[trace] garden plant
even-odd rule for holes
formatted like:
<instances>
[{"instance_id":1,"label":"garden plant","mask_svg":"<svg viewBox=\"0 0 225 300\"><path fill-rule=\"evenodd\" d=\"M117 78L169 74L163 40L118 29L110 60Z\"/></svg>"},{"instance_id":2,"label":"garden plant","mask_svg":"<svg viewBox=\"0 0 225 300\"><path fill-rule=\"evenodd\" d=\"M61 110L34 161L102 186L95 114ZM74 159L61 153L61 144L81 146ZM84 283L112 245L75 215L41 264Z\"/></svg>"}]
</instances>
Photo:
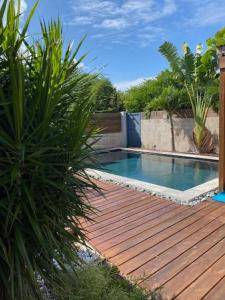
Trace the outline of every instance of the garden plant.
<instances>
[{"instance_id":1,"label":"garden plant","mask_svg":"<svg viewBox=\"0 0 225 300\"><path fill-rule=\"evenodd\" d=\"M71 45L66 48L63 44L62 28L59 20L48 24L42 21L40 28L41 33L37 41L33 41L28 34L28 28L37 6L37 2L30 12L28 17L21 22L20 1L6 0L1 2L0 17L0 199L0 299L43 299L43 294L36 278L41 278L47 287L62 288L66 278L71 279L79 262L78 251L76 242L85 243L85 237L80 225L78 218L87 218L87 214L92 210L83 197L85 190L90 187L94 187L85 172L85 168L92 166L91 156L93 152L92 147L87 140L95 134L95 130L90 125L90 121L93 111L87 90L91 79L89 75L80 72L79 63L85 58L75 59L83 41L73 51Z\"/></svg>"},{"instance_id":2,"label":"garden plant","mask_svg":"<svg viewBox=\"0 0 225 300\"><path fill-rule=\"evenodd\" d=\"M187 43L183 43L183 56L179 56L176 47L169 42L166 42L162 45L161 45L159 50L167 59L174 74L184 85L187 91L193 113L195 123L195 127L193 131L193 140L199 153L210 152L213 150L213 145L212 136L206 125L206 119L209 109L213 104L213 97L218 94L218 77L216 73L217 63L212 59L205 59L201 44L197 45L195 54L192 53L190 48Z\"/></svg>"}]
</instances>

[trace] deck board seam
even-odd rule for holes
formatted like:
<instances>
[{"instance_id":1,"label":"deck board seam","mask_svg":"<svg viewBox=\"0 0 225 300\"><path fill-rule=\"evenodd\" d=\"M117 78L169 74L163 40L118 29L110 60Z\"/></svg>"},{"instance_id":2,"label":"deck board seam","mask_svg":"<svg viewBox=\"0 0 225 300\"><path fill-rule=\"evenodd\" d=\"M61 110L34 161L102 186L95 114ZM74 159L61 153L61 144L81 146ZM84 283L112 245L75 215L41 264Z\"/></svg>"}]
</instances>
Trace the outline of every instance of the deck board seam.
<instances>
[{"instance_id":1,"label":"deck board seam","mask_svg":"<svg viewBox=\"0 0 225 300\"><path fill-rule=\"evenodd\" d=\"M206 292L202 298L199 300L204 300L208 295L209 294L214 290L216 286L220 284L220 282L224 280L225 278L225 274L221 279L212 286L210 290Z\"/></svg>"},{"instance_id":2,"label":"deck board seam","mask_svg":"<svg viewBox=\"0 0 225 300\"><path fill-rule=\"evenodd\" d=\"M140 202L138 206L128 210L126 209L125 211L121 211L121 209L119 209L107 212L106 214L102 214L98 216L100 217L104 217L108 215L109 214L119 211L121 213L119 213L112 217L115 217L121 215L122 213L131 211L139 207L143 206L143 203ZM138 201L136 202L131 204L127 206L126 207L130 206L134 204L137 204L138 202ZM147 198L146 198L142 200L147 200ZM98 221L96 222L102 222L100 221L102 220ZM122 208L124 208L123 206Z\"/></svg>"},{"instance_id":3,"label":"deck board seam","mask_svg":"<svg viewBox=\"0 0 225 300\"><path fill-rule=\"evenodd\" d=\"M187 228L185 226L184 228L179 230L175 233L174 233L169 236L169 235L165 238L161 240L155 244L148 248L131 258L130 258L126 261L120 264L117 265L120 266L124 264L129 261L129 260L134 258L141 254L142 254L154 247L155 247L169 238L175 236L173 235L179 234L179 232ZM174 246L178 244L195 233L202 229L202 227L206 226L212 222L212 221L209 220L209 223L204 224L204 225L189 235L188 235L178 242L173 245L169 248L157 254L158 257ZM149 262L155 258L156 257L154 257L149 260L135 269L128 273L128 276L131 272L132 273L141 267L145 264ZM188 227L199 221L199 219L196 220L192 223L188 224ZM220 226L222 227L224 224Z\"/></svg>"},{"instance_id":4,"label":"deck board seam","mask_svg":"<svg viewBox=\"0 0 225 300\"><path fill-rule=\"evenodd\" d=\"M170 281L175 277L178 275L198 260L209 251L219 243L223 240L225 239L225 237L222 238L214 244L206 251L200 255L200 256L195 259L189 264L181 270L174 275L172 277L161 284L161 287ZM222 253L224 254L220 256L212 263L194 279L183 289L175 296L177 297L182 293L194 282L199 278L208 270L219 260L224 256L225 256L225 253Z\"/></svg>"},{"instance_id":5,"label":"deck board seam","mask_svg":"<svg viewBox=\"0 0 225 300\"><path fill-rule=\"evenodd\" d=\"M152 208L160 204L163 204L159 202L152 203L152 205L149 206L149 204L151 204L151 203L147 203L143 205L143 204L137 207L137 208L143 207L143 210L140 211L138 213L144 212L145 211L145 208L144 208L145 206L149 206L149 208ZM122 220L133 216L133 215L135 215L135 212L132 212L133 210L135 210L136 208L133 209L128 211L124 211L124 212L122 212L122 214L125 214L130 212L132 212L132 214L119 220ZM106 224L106 225L109 225L112 224L118 221L118 220L114 221L111 223ZM176 206L176 208L180 208ZM103 225L103 228L105 225ZM116 218L117 216L115 217ZM113 218L114 218L114 217ZM96 222L97 223L97 222Z\"/></svg>"},{"instance_id":6,"label":"deck board seam","mask_svg":"<svg viewBox=\"0 0 225 300\"><path fill-rule=\"evenodd\" d=\"M141 234L160 225L160 224L164 224L166 222L171 219L173 219L173 217L170 217L164 221L163 222L153 226L154 227L149 227L138 233L132 236L132 238L130 238L124 239L124 240L105 249L104 251L108 251L107 250L120 244L122 244L121 243L134 238L140 234ZM196 212L194 212L191 214L178 221L171 225L152 235L151 238L156 235L173 226L194 215L198 213L198 211ZM185 212L189 210L189 208L185 208L187 209L183 211L176 216L178 216ZM137 228L143 225L144 224L137 226ZM132 230L134 230L133 229L126 231L128 232ZM146 240L151 237L149 237L144 240ZM204 208L206 208L205 206ZM137 244L139 244L138 242Z\"/></svg>"},{"instance_id":7,"label":"deck board seam","mask_svg":"<svg viewBox=\"0 0 225 300\"><path fill-rule=\"evenodd\" d=\"M181 291L176 295L176 297L180 297L178 296L180 295L189 287L196 281L205 273L217 262L223 257L225 256L225 253L222 254L224 255L219 256L218 259L217 259L211 264L199 275L190 283ZM219 243L219 242L217 243L212 247L210 248L212 248ZM224 237L221 241L220 239L220 242L224 239Z\"/></svg>"},{"instance_id":8,"label":"deck board seam","mask_svg":"<svg viewBox=\"0 0 225 300\"><path fill-rule=\"evenodd\" d=\"M95 238L98 237L102 236L103 235L113 231L121 227L119 226L117 227L116 227L99 235L96 235ZM178 210L180 208L174 207L172 207L172 209L168 211L166 211L160 215L160 217L174 210ZM155 211L152 211L146 214L144 217L146 217L159 211L162 209L162 207L161 207ZM125 224L127 225L138 220L138 216L137 219L130 221L127 223ZM154 217L156 218L151 219L151 221L152 221L158 218L159 216ZM100 229L102 228L98 228L98 229L95 230L91 232L91 233ZM164 206L163 209L165 207L171 207L172 205L168 206ZM116 222L109 225L115 224L118 223ZM125 220L126 218L122 219L120 220ZM122 232L124 233L127 231ZM114 236L115 237L118 235ZM141 212L143 212L142 210ZM103 228L105 227L101 227ZM105 241L107 241L106 239Z\"/></svg>"},{"instance_id":9,"label":"deck board seam","mask_svg":"<svg viewBox=\"0 0 225 300\"><path fill-rule=\"evenodd\" d=\"M147 277L143 280L143 282L147 280L152 276L157 273L171 263L183 255L198 244L199 243L211 236L214 233L223 227L224 227L225 230L225 224L222 224L222 225L214 230L197 242L181 253L173 259L172 259L167 263L152 273ZM170 280L185 269L186 268L198 259L217 244L218 243L222 241L225 237L225 232L223 237L215 243L208 249L203 253L200 255L187 266L178 272L167 281L164 284ZM160 255L161 255L178 244L179 243L175 244L171 247L159 254ZM183 240L179 242L181 242L185 240L187 238L196 233L196 231L189 236L188 236ZM215 220L213 220L206 225L208 225L212 222ZM152 260L151 258L150 262ZM202 229L201 227L200 230Z\"/></svg>"}]
</instances>

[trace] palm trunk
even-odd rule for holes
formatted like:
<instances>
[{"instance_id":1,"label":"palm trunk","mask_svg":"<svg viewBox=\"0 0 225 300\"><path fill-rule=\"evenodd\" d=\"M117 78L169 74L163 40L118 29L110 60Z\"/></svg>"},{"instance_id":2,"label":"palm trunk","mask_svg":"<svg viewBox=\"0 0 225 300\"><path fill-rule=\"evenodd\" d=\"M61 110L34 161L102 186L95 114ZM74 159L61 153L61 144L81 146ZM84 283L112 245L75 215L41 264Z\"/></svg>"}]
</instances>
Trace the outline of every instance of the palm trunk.
<instances>
[{"instance_id":1,"label":"palm trunk","mask_svg":"<svg viewBox=\"0 0 225 300\"><path fill-rule=\"evenodd\" d=\"M172 151L175 152L175 141L174 130L173 117L172 119L173 114L171 113L167 114L169 115L170 124L171 128L171 137Z\"/></svg>"}]
</instances>

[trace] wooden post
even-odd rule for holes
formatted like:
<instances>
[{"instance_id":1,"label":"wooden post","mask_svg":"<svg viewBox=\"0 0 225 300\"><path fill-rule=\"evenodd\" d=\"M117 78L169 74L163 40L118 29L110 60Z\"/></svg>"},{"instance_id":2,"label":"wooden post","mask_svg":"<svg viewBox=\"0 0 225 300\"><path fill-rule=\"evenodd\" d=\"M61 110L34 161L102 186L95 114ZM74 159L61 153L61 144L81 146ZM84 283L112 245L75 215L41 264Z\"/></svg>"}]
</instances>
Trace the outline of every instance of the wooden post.
<instances>
[{"instance_id":1,"label":"wooden post","mask_svg":"<svg viewBox=\"0 0 225 300\"><path fill-rule=\"evenodd\" d=\"M220 98L219 119L219 189L221 192L225 191L225 52L224 54L221 50L221 55L219 60L220 76Z\"/></svg>"}]
</instances>

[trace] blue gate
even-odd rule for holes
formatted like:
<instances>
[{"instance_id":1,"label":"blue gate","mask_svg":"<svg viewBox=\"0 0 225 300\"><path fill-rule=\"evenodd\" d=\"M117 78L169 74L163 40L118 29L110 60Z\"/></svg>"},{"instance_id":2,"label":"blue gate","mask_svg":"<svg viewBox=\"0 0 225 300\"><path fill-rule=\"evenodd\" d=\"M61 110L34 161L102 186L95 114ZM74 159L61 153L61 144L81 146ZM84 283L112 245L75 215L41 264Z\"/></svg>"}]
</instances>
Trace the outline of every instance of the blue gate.
<instances>
[{"instance_id":1,"label":"blue gate","mask_svg":"<svg viewBox=\"0 0 225 300\"><path fill-rule=\"evenodd\" d=\"M141 147L141 113L127 113L127 146L130 147Z\"/></svg>"}]
</instances>

